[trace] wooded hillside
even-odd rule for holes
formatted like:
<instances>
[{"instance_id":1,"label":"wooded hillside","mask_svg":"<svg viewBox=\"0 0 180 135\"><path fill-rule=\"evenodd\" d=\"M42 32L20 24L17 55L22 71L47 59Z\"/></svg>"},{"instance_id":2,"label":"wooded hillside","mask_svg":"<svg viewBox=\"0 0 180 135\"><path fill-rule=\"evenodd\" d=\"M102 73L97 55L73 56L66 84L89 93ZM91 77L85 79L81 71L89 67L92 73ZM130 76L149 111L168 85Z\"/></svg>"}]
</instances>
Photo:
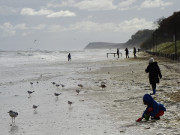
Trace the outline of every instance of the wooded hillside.
<instances>
[{"instance_id":1,"label":"wooded hillside","mask_svg":"<svg viewBox=\"0 0 180 135\"><path fill-rule=\"evenodd\" d=\"M172 16L170 16L167 18L163 18L163 17L159 19L156 23L157 23L158 27L152 34L150 38L149 38L144 42L142 43L140 47L146 49L152 48L155 45L166 42L171 42L176 40L180 40L180 11L178 12L174 12Z\"/></svg>"}]
</instances>

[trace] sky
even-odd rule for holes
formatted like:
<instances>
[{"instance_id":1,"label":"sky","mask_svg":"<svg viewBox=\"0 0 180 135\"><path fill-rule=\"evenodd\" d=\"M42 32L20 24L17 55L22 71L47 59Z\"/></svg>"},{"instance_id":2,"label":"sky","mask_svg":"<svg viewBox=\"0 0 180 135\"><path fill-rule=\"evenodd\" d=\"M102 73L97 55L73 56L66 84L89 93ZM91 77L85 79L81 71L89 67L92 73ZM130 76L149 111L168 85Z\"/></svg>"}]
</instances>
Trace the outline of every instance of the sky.
<instances>
[{"instance_id":1,"label":"sky","mask_svg":"<svg viewBox=\"0 0 180 135\"><path fill-rule=\"evenodd\" d=\"M0 0L0 50L82 50L89 42L100 42L123 43L129 40L133 34L135 34L138 30L149 29L156 29L157 25L154 23L160 18L165 17L165 18L180 10L179 6L180 4L180 0Z\"/></svg>"}]
</instances>

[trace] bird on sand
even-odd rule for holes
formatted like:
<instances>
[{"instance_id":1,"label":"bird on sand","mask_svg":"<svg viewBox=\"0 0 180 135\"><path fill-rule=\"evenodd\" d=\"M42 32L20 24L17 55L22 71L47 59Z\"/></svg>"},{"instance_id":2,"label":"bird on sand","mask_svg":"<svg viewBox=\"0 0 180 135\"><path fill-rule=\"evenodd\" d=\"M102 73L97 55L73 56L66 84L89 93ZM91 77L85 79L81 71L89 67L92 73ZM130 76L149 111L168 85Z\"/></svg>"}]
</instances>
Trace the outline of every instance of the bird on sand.
<instances>
[{"instance_id":1,"label":"bird on sand","mask_svg":"<svg viewBox=\"0 0 180 135\"><path fill-rule=\"evenodd\" d=\"M35 110L36 112L36 108L37 109L39 105L33 105L34 112Z\"/></svg>"},{"instance_id":2,"label":"bird on sand","mask_svg":"<svg viewBox=\"0 0 180 135\"><path fill-rule=\"evenodd\" d=\"M76 91L77 95L80 93L80 90L77 89Z\"/></svg>"},{"instance_id":3,"label":"bird on sand","mask_svg":"<svg viewBox=\"0 0 180 135\"><path fill-rule=\"evenodd\" d=\"M27 91L30 97L30 95L35 91Z\"/></svg>"},{"instance_id":4,"label":"bird on sand","mask_svg":"<svg viewBox=\"0 0 180 135\"><path fill-rule=\"evenodd\" d=\"M61 93L54 93L54 94L57 98Z\"/></svg>"},{"instance_id":5,"label":"bird on sand","mask_svg":"<svg viewBox=\"0 0 180 135\"><path fill-rule=\"evenodd\" d=\"M31 85L33 85L33 82L30 82Z\"/></svg>"},{"instance_id":6,"label":"bird on sand","mask_svg":"<svg viewBox=\"0 0 180 135\"><path fill-rule=\"evenodd\" d=\"M54 82L50 82L54 85L57 83Z\"/></svg>"},{"instance_id":7,"label":"bird on sand","mask_svg":"<svg viewBox=\"0 0 180 135\"><path fill-rule=\"evenodd\" d=\"M103 89L104 88L106 88L106 85L102 83L100 87Z\"/></svg>"},{"instance_id":8,"label":"bird on sand","mask_svg":"<svg viewBox=\"0 0 180 135\"><path fill-rule=\"evenodd\" d=\"M14 122L15 124L15 119L18 115L18 113L11 110L8 112L10 116L12 119L12 124ZM13 120L14 120L14 121L13 122Z\"/></svg>"},{"instance_id":9,"label":"bird on sand","mask_svg":"<svg viewBox=\"0 0 180 135\"><path fill-rule=\"evenodd\" d=\"M82 84L78 84L79 87L82 88L83 88L83 85Z\"/></svg>"},{"instance_id":10,"label":"bird on sand","mask_svg":"<svg viewBox=\"0 0 180 135\"><path fill-rule=\"evenodd\" d=\"M60 85L61 84L56 84L56 87L59 87Z\"/></svg>"},{"instance_id":11,"label":"bird on sand","mask_svg":"<svg viewBox=\"0 0 180 135\"><path fill-rule=\"evenodd\" d=\"M70 106L71 108L72 102L70 101L68 101L68 103Z\"/></svg>"}]
</instances>

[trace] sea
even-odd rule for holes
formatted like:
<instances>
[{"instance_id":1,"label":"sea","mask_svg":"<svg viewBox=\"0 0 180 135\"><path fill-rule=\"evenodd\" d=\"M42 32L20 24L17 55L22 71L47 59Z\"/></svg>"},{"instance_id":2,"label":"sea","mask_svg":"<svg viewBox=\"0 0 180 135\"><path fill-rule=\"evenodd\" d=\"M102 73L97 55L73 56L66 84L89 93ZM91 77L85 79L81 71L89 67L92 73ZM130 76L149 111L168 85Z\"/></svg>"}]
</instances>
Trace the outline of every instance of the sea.
<instances>
[{"instance_id":1,"label":"sea","mask_svg":"<svg viewBox=\"0 0 180 135\"><path fill-rule=\"evenodd\" d=\"M110 59L115 59L118 57L113 55L109 55L107 59L107 53L114 53L117 51L112 49L94 50L90 49L92 50L62 51L49 51L45 50L43 51L39 50L19 51L0 51L0 85L24 80L36 78L49 75L50 76L52 76L58 72L66 73L69 72L74 72L86 70L87 67L88 69L88 62L96 62L92 69L96 70L95 69L99 68L98 61L100 61ZM69 62L67 57L68 53L71 53L71 62L70 60ZM123 57L120 57L121 59L124 58L124 50L120 50L121 53L123 53ZM85 68L82 66L86 64Z\"/></svg>"}]
</instances>

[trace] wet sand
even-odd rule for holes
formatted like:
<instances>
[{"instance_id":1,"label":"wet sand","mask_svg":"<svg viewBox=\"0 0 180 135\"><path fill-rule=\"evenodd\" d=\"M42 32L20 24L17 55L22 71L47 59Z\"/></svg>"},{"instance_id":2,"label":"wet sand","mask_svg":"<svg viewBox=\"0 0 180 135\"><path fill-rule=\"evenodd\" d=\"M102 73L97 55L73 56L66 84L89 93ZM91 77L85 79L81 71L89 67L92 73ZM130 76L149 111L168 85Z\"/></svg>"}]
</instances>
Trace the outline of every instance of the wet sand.
<instances>
[{"instance_id":1,"label":"wet sand","mask_svg":"<svg viewBox=\"0 0 180 135\"><path fill-rule=\"evenodd\" d=\"M104 61L82 63L78 66L83 70L74 71L72 74L60 75L31 79L18 82L7 83L0 86L0 105L1 109L0 114L0 130L3 135L13 134L14 135L47 135L51 134L56 135L105 135L120 135L118 134L130 135L134 134L141 135L153 135L171 135L180 134L180 111L179 104L180 94L180 70L179 68L180 64L163 58L155 58L159 65L160 66L163 77L157 87L157 94L153 97L158 101L165 105L167 109L164 116L162 116L160 121L152 121L137 123L134 121L141 116L145 108L142 101L142 98L144 94L152 92L148 79L148 74L145 73L145 69L148 64L149 55L140 53L137 59L132 58L128 59L118 59L110 58ZM7 112L11 109L19 113L15 123L11 124L11 119ZM64 84L65 87L57 87L52 84L53 81L60 84ZM36 91L29 97L27 91L29 90ZM33 104L39 105L36 111L32 108ZM62 94L58 97L54 96L55 91ZM105 88L100 87L101 83L106 84ZM74 103L69 107L68 101L72 101ZM81 90L78 96L75 89ZM82 84L83 88L78 87L78 84ZM28 83L31 81L34 83L32 86Z\"/></svg>"}]
</instances>

